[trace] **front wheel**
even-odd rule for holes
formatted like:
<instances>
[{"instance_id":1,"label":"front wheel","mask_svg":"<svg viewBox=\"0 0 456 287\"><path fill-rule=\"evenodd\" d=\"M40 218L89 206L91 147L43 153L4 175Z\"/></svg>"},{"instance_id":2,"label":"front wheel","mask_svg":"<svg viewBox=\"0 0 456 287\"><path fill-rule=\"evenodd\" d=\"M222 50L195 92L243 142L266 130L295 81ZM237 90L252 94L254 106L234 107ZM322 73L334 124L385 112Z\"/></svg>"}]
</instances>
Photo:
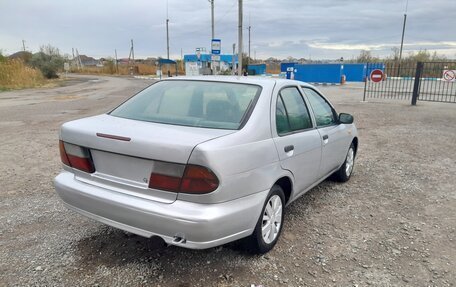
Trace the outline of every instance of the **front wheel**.
<instances>
[{"instance_id":1,"label":"front wheel","mask_svg":"<svg viewBox=\"0 0 456 287\"><path fill-rule=\"evenodd\" d=\"M277 242L282 230L284 216L285 198L284 193L281 187L275 184L271 189L261 214L254 231L250 238L252 250L256 253L262 254L271 250Z\"/></svg>"},{"instance_id":2,"label":"front wheel","mask_svg":"<svg viewBox=\"0 0 456 287\"><path fill-rule=\"evenodd\" d=\"M352 143L349 148L346 158L343 165L341 166L339 170L334 173L334 179L341 182L345 182L349 180L353 171L355 159L355 153L354 144Z\"/></svg>"}]
</instances>

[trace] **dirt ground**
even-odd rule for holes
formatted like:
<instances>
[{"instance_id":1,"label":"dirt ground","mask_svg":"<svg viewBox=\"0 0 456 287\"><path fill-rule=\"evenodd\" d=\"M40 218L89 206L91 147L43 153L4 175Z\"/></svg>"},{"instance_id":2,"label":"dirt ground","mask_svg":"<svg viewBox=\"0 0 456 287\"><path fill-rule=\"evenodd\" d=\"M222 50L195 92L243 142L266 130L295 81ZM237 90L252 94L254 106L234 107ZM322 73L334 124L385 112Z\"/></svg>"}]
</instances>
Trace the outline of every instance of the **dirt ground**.
<instances>
[{"instance_id":1,"label":"dirt ground","mask_svg":"<svg viewBox=\"0 0 456 287\"><path fill-rule=\"evenodd\" d=\"M77 76L68 86L49 89L26 90L0 93L0 286L248 286L254 285L276 286L456 286L456 104L418 102L414 108L408 102L376 99L362 102L362 84L320 87L340 112L353 113L360 135L360 144L353 177L345 184L325 181L288 207L282 236L274 250L264 256L252 256L235 244L199 251L164 246L160 240L143 238L95 222L68 210L62 205L53 188L52 181L61 168L58 152L58 128L65 121L106 112L151 82L139 79Z\"/></svg>"}]
</instances>

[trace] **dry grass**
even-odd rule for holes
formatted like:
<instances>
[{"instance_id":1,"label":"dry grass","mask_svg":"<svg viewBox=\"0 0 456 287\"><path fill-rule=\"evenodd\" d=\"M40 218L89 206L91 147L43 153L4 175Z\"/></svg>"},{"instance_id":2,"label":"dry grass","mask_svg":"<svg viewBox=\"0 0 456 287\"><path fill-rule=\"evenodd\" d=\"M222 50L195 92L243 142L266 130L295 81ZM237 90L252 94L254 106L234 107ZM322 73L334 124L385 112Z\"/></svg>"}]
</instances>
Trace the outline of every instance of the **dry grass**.
<instances>
[{"instance_id":1,"label":"dry grass","mask_svg":"<svg viewBox=\"0 0 456 287\"><path fill-rule=\"evenodd\" d=\"M76 68L72 69L72 72L77 73L86 74L109 75L128 75L132 74L132 70L136 75L156 75L157 67L152 65L142 64L136 64L137 70L135 71L126 65L119 65L117 72L114 65L106 65L102 67L84 67L79 70ZM174 76L175 72L175 66L168 67L164 66L162 69L162 74L167 74L169 70ZM179 74L184 74L183 70L179 69Z\"/></svg>"},{"instance_id":2,"label":"dry grass","mask_svg":"<svg viewBox=\"0 0 456 287\"><path fill-rule=\"evenodd\" d=\"M276 68L268 68L267 66L266 72L269 74L280 74L281 71L279 67L278 69Z\"/></svg>"},{"instance_id":3,"label":"dry grass","mask_svg":"<svg viewBox=\"0 0 456 287\"><path fill-rule=\"evenodd\" d=\"M41 86L47 83L47 82L40 71L36 69L30 67L25 64L22 60L18 59L14 59L12 60L7 60L3 62L0 62L0 90L19 89L25 88L29 88Z\"/></svg>"}]
</instances>

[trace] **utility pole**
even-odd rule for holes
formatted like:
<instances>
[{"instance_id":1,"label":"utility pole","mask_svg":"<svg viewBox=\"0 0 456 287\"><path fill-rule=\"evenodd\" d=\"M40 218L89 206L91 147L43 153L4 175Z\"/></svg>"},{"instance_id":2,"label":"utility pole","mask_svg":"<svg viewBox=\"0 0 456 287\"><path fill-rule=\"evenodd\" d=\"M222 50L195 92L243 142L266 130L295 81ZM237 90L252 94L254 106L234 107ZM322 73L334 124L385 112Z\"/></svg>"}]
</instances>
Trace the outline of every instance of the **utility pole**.
<instances>
[{"instance_id":1,"label":"utility pole","mask_svg":"<svg viewBox=\"0 0 456 287\"><path fill-rule=\"evenodd\" d=\"M169 24L168 7L168 2L167 0L167 5L166 9L167 8L166 12L167 16L166 23L166 28L167 44L167 58L169 61Z\"/></svg>"},{"instance_id":2,"label":"utility pole","mask_svg":"<svg viewBox=\"0 0 456 287\"><path fill-rule=\"evenodd\" d=\"M135 65L134 50L134 46L133 39L131 39L131 46L129 56L128 63L129 67L129 71L132 76L135 72Z\"/></svg>"},{"instance_id":3,"label":"utility pole","mask_svg":"<svg viewBox=\"0 0 456 287\"><path fill-rule=\"evenodd\" d=\"M251 17L249 12L249 25L247 29L248 29L248 55L247 64L250 64L251 56Z\"/></svg>"},{"instance_id":4,"label":"utility pole","mask_svg":"<svg viewBox=\"0 0 456 287\"><path fill-rule=\"evenodd\" d=\"M169 19L166 19L166 27L167 43L167 59L169 59L169 29L168 27Z\"/></svg>"},{"instance_id":5,"label":"utility pole","mask_svg":"<svg viewBox=\"0 0 456 287\"><path fill-rule=\"evenodd\" d=\"M23 51L25 52L26 51L25 44L25 40L22 40Z\"/></svg>"},{"instance_id":6,"label":"utility pole","mask_svg":"<svg viewBox=\"0 0 456 287\"><path fill-rule=\"evenodd\" d=\"M249 24L248 31L249 35L248 36L248 64L250 63L251 51L251 27Z\"/></svg>"},{"instance_id":7,"label":"utility pole","mask_svg":"<svg viewBox=\"0 0 456 287\"><path fill-rule=\"evenodd\" d=\"M239 0L238 5L238 30L238 76L241 76L242 74L242 50L243 45L242 40L242 30L243 24L242 26L243 18L243 10L242 12L243 1L241 0Z\"/></svg>"},{"instance_id":8,"label":"utility pole","mask_svg":"<svg viewBox=\"0 0 456 287\"><path fill-rule=\"evenodd\" d=\"M212 45L212 41L215 37L215 33L214 16L214 0L207 0L210 2L211 6L211 47ZM215 67L214 62L212 58L212 51L211 53L211 60L210 62L211 74L216 74L215 71Z\"/></svg>"},{"instance_id":9,"label":"utility pole","mask_svg":"<svg viewBox=\"0 0 456 287\"><path fill-rule=\"evenodd\" d=\"M212 39L216 38L215 37L215 33L214 16L214 0L209 0L209 1L211 4L211 20L212 32L211 36L212 34Z\"/></svg>"},{"instance_id":10,"label":"utility pole","mask_svg":"<svg viewBox=\"0 0 456 287\"><path fill-rule=\"evenodd\" d=\"M133 46L133 39L131 39L131 56L133 59L133 64L135 64L135 48Z\"/></svg>"},{"instance_id":11,"label":"utility pole","mask_svg":"<svg viewBox=\"0 0 456 287\"><path fill-rule=\"evenodd\" d=\"M406 2L406 7L404 15L403 25L401 41L400 51L398 65L398 75L396 76L400 77L400 69L402 56L403 46L405 31L407 15L408 4L408 0Z\"/></svg>"},{"instance_id":12,"label":"utility pole","mask_svg":"<svg viewBox=\"0 0 456 287\"><path fill-rule=\"evenodd\" d=\"M118 65L117 52L115 48L115 60L116 74L118 74Z\"/></svg>"},{"instance_id":13,"label":"utility pole","mask_svg":"<svg viewBox=\"0 0 456 287\"><path fill-rule=\"evenodd\" d=\"M74 48L72 48L72 59L71 64L74 65L75 59Z\"/></svg>"},{"instance_id":14,"label":"utility pole","mask_svg":"<svg viewBox=\"0 0 456 287\"><path fill-rule=\"evenodd\" d=\"M79 70L83 68L83 65L79 54L78 49L76 49L77 65Z\"/></svg>"},{"instance_id":15,"label":"utility pole","mask_svg":"<svg viewBox=\"0 0 456 287\"><path fill-rule=\"evenodd\" d=\"M133 62L133 66L135 64L134 51L134 43L132 38L131 40L131 45L129 57L129 65L131 60L132 64Z\"/></svg>"}]
</instances>

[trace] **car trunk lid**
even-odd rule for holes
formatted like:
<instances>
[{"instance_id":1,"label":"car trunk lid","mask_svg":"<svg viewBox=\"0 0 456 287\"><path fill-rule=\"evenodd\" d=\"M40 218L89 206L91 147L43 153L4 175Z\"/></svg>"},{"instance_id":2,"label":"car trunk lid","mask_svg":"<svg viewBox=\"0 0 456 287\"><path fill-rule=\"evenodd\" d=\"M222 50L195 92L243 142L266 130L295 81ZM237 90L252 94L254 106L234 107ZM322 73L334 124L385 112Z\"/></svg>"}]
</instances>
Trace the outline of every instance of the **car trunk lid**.
<instances>
[{"instance_id":1,"label":"car trunk lid","mask_svg":"<svg viewBox=\"0 0 456 287\"><path fill-rule=\"evenodd\" d=\"M77 179L88 183L161 202L173 202L177 197L177 193L148 188L148 181L158 162L168 162L175 163L178 168L186 165L194 147L200 143L235 132L232 130L212 129L161 124L127 119L106 115L101 115L65 123L62 127L60 137L65 142L89 148L96 171L92 174L75 170L75 175Z\"/></svg>"}]
</instances>

